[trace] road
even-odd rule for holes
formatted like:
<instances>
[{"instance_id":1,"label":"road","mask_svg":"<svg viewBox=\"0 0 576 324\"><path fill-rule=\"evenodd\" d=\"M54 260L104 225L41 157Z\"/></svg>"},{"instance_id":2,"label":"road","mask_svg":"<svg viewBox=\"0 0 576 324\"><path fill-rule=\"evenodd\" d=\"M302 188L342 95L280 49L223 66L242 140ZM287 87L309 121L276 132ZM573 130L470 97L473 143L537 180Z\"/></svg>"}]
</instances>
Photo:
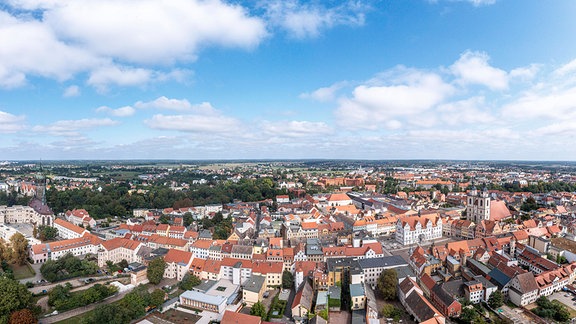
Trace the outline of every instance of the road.
<instances>
[{"instance_id":1,"label":"road","mask_svg":"<svg viewBox=\"0 0 576 324\"><path fill-rule=\"evenodd\" d=\"M77 287L88 286L83 281L88 278L93 278L98 281L94 282L97 283L103 280L113 279L113 276L102 276L98 277L89 277L75 278L53 283L42 285L36 285L32 288L29 288L30 291L35 294L39 294L44 290L50 291L54 287L58 285L64 285L69 282L73 287Z\"/></svg>"},{"instance_id":2,"label":"road","mask_svg":"<svg viewBox=\"0 0 576 324\"><path fill-rule=\"evenodd\" d=\"M92 310L100 305L113 303L123 298L129 291L126 291L100 302L81 307L52 316L45 318L41 318L39 322L41 324L55 323L71 317L77 316ZM148 290L151 292L162 287L166 285L174 285L179 282L175 279L163 279L159 284L149 286ZM85 289L89 287L89 285L85 285L83 288ZM75 289L78 290L83 290L81 289Z\"/></svg>"},{"instance_id":3,"label":"road","mask_svg":"<svg viewBox=\"0 0 576 324\"><path fill-rule=\"evenodd\" d=\"M119 294L103 301L85 306L81 307L52 316L40 319L38 324L44 324L55 323L84 313L92 310L100 305L113 303L123 298L127 292Z\"/></svg>"}]
</instances>

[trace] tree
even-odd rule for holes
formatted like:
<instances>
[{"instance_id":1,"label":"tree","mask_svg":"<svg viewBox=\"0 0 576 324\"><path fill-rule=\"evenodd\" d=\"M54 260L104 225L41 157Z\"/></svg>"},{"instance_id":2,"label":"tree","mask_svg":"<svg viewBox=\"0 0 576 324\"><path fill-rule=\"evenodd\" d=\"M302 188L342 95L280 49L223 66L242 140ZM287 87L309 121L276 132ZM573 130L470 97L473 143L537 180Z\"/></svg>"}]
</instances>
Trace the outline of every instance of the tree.
<instances>
[{"instance_id":1,"label":"tree","mask_svg":"<svg viewBox=\"0 0 576 324\"><path fill-rule=\"evenodd\" d=\"M6 244L4 240L1 237L0 240L0 261L5 262L7 262L12 260L12 248Z\"/></svg>"},{"instance_id":2,"label":"tree","mask_svg":"<svg viewBox=\"0 0 576 324\"><path fill-rule=\"evenodd\" d=\"M459 318L460 322L465 323L474 323L478 321L480 317L480 316L476 310L472 307L467 307L463 309Z\"/></svg>"},{"instance_id":3,"label":"tree","mask_svg":"<svg viewBox=\"0 0 576 324\"><path fill-rule=\"evenodd\" d=\"M166 266L166 265L165 261L161 258L156 258L149 263L147 271L147 277L150 283L155 284L157 284L162 280Z\"/></svg>"},{"instance_id":4,"label":"tree","mask_svg":"<svg viewBox=\"0 0 576 324\"><path fill-rule=\"evenodd\" d=\"M38 323L38 321L33 313L30 309L24 309L13 312L10 317L9 324L34 324Z\"/></svg>"},{"instance_id":5,"label":"tree","mask_svg":"<svg viewBox=\"0 0 576 324\"><path fill-rule=\"evenodd\" d=\"M491 294L488 300L488 304L491 308L496 309L502 306L504 302L504 297L501 291L499 289Z\"/></svg>"},{"instance_id":6,"label":"tree","mask_svg":"<svg viewBox=\"0 0 576 324\"><path fill-rule=\"evenodd\" d=\"M57 235L58 235L58 231L56 228L48 226L40 226L38 232L39 238L41 241L52 240L56 239Z\"/></svg>"},{"instance_id":7,"label":"tree","mask_svg":"<svg viewBox=\"0 0 576 324\"><path fill-rule=\"evenodd\" d=\"M29 308L32 304L32 294L25 286L14 280L4 277L0 277L0 292L2 292L0 300L0 323L4 323L8 321L8 319L12 312L26 308Z\"/></svg>"},{"instance_id":8,"label":"tree","mask_svg":"<svg viewBox=\"0 0 576 324\"><path fill-rule=\"evenodd\" d=\"M128 268L128 264L129 265L127 260L126 259L122 259L118 264L118 266L122 269Z\"/></svg>"},{"instance_id":9,"label":"tree","mask_svg":"<svg viewBox=\"0 0 576 324\"><path fill-rule=\"evenodd\" d=\"M155 289L150 295L150 306L159 307L164 303L166 293L163 290L159 289Z\"/></svg>"},{"instance_id":10,"label":"tree","mask_svg":"<svg viewBox=\"0 0 576 324\"><path fill-rule=\"evenodd\" d=\"M386 300L395 300L397 297L398 282L396 270L392 269L385 269L380 275L377 282L377 287L382 296Z\"/></svg>"},{"instance_id":11,"label":"tree","mask_svg":"<svg viewBox=\"0 0 576 324\"><path fill-rule=\"evenodd\" d=\"M179 284L179 287L184 290L190 290L201 283L201 281L198 277L193 274L191 274L187 273Z\"/></svg>"},{"instance_id":12,"label":"tree","mask_svg":"<svg viewBox=\"0 0 576 324\"><path fill-rule=\"evenodd\" d=\"M399 321L403 313L402 309L397 308L390 304L385 304L382 309L381 312L383 317L388 318L392 318L397 322Z\"/></svg>"},{"instance_id":13,"label":"tree","mask_svg":"<svg viewBox=\"0 0 576 324\"><path fill-rule=\"evenodd\" d=\"M286 289L288 289L292 288L294 283L294 279L292 274L290 271L286 270L284 270L282 276L282 287Z\"/></svg>"},{"instance_id":14,"label":"tree","mask_svg":"<svg viewBox=\"0 0 576 324\"><path fill-rule=\"evenodd\" d=\"M137 293L133 291L133 292L129 293L121 300L120 304L127 316L131 319L137 318L145 315L146 311L145 309L148 303Z\"/></svg>"},{"instance_id":15,"label":"tree","mask_svg":"<svg viewBox=\"0 0 576 324\"><path fill-rule=\"evenodd\" d=\"M265 306L259 301L253 305L250 311L250 315L258 316L264 319L267 314Z\"/></svg>"},{"instance_id":16,"label":"tree","mask_svg":"<svg viewBox=\"0 0 576 324\"><path fill-rule=\"evenodd\" d=\"M27 256L28 240L20 233L15 233L10 239L13 251L12 258L15 264L21 265L25 264Z\"/></svg>"},{"instance_id":17,"label":"tree","mask_svg":"<svg viewBox=\"0 0 576 324\"><path fill-rule=\"evenodd\" d=\"M104 304L106 305L101 305L95 308L94 312L91 312L91 316L85 317L81 323L87 324L96 323L119 324L123 324L129 322L131 320L120 306L116 304Z\"/></svg>"}]
</instances>

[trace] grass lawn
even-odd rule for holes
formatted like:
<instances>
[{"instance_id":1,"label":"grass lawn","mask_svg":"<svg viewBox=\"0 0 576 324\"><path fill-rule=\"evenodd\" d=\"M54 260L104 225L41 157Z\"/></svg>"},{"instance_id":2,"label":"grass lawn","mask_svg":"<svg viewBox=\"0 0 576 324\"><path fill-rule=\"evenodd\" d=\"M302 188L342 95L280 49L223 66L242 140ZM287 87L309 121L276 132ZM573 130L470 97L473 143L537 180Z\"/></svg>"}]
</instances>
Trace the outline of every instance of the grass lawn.
<instances>
[{"instance_id":1,"label":"grass lawn","mask_svg":"<svg viewBox=\"0 0 576 324\"><path fill-rule=\"evenodd\" d=\"M16 265L11 265L10 267L13 271L14 276L15 280L19 280L33 277L35 276L35 272L34 271L29 264L26 264L22 266Z\"/></svg>"},{"instance_id":2,"label":"grass lawn","mask_svg":"<svg viewBox=\"0 0 576 324\"><path fill-rule=\"evenodd\" d=\"M555 303L563 305L569 311L571 318L576 318L576 310L575 310L571 307L557 300L552 300L552 303Z\"/></svg>"},{"instance_id":3,"label":"grass lawn","mask_svg":"<svg viewBox=\"0 0 576 324\"><path fill-rule=\"evenodd\" d=\"M80 323L83 318L92 314L93 314L94 310L92 310L85 313L57 322L57 324L75 324Z\"/></svg>"}]
</instances>

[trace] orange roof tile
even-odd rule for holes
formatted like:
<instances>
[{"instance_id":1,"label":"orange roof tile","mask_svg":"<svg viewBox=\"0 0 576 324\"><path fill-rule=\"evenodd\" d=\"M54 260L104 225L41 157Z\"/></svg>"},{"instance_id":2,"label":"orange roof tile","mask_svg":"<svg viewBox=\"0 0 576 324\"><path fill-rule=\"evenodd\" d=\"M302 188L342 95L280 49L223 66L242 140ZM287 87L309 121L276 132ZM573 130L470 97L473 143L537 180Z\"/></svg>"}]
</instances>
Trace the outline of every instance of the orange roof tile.
<instances>
[{"instance_id":1,"label":"orange roof tile","mask_svg":"<svg viewBox=\"0 0 576 324\"><path fill-rule=\"evenodd\" d=\"M85 229L75 225L62 219L56 218L54 221L54 223L59 225L65 228L75 232L79 234L81 234L85 231L87 231Z\"/></svg>"},{"instance_id":2,"label":"orange roof tile","mask_svg":"<svg viewBox=\"0 0 576 324\"><path fill-rule=\"evenodd\" d=\"M164 261L167 263L181 263L188 264L193 257L193 254L190 252L173 249L169 249L167 253L164 257Z\"/></svg>"}]
</instances>

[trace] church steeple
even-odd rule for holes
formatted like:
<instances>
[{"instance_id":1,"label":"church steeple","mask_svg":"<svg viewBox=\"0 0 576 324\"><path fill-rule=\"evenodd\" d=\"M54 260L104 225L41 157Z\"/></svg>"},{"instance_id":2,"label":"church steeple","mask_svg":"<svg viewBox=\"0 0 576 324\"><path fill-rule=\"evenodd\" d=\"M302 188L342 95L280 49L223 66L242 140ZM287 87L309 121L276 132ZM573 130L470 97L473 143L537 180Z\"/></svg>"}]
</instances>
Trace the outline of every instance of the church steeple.
<instances>
[{"instance_id":1,"label":"church steeple","mask_svg":"<svg viewBox=\"0 0 576 324\"><path fill-rule=\"evenodd\" d=\"M40 169L38 173L36 175L36 189L35 198L36 198L42 202L42 205L46 205L46 178L43 172L43 168L41 163L40 165Z\"/></svg>"}]
</instances>

